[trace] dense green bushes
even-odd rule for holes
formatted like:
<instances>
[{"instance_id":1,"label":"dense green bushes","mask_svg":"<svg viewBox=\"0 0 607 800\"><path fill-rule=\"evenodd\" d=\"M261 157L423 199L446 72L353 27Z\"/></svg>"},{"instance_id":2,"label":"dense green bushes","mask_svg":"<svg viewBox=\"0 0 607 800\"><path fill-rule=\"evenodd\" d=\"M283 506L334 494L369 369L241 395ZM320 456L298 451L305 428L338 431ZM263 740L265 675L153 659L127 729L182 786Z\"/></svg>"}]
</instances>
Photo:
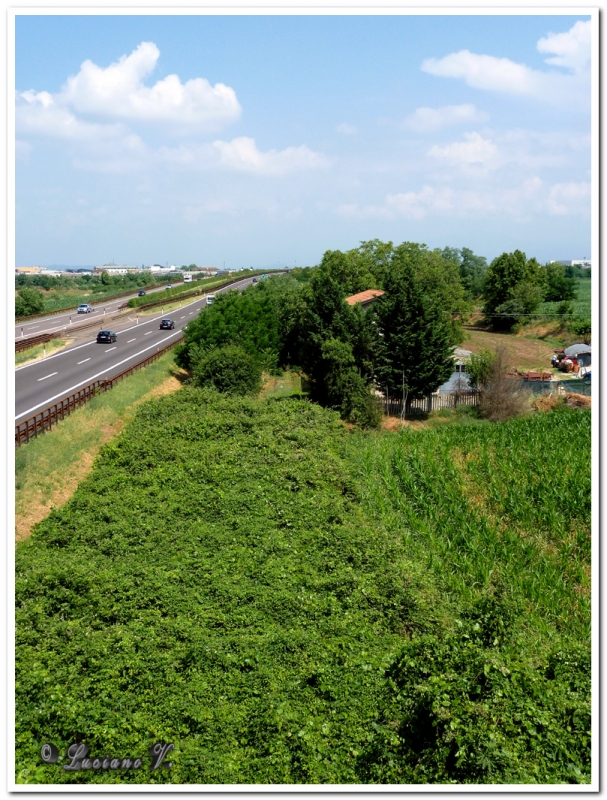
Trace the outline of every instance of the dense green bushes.
<instances>
[{"instance_id":1,"label":"dense green bushes","mask_svg":"<svg viewBox=\"0 0 607 800\"><path fill-rule=\"evenodd\" d=\"M590 771L590 659L587 646L552 652L545 663L538 664L533 655L521 656L500 646L509 644L504 622L503 606L497 603L495 618L485 615L459 620L456 630L445 635L423 635L408 643L387 672L390 694L379 723L377 740L365 757L369 765L369 780L401 783L548 784L555 782L576 783L587 781ZM396 730L390 724L394 718L398 722Z\"/></svg>"},{"instance_id":2,"label":"dense green bushes","mask_svg":"<svg viewBox=\"0 0 607 800\"><path fill-rule=\"evenodd\" d=\"M15 317L21 317L39 313L44 310L44 298L42 294L39 290L27 287L23 287L19 291L15 301Z\"/></svg>"},{"instance_id":3,"label":"dense green bushes","mask_svg":"<svg viewBox=\"0 0 607 800\"><path fill-rule=\"evenodd\" d=\"M589 522L590 511L589 414L568 409L496 425L485 423L398 434L347 434L336 414L303 400L266 401L236 398L188 387L170 397L146 404L128 429L102 452L94 470L65 507L52 513L17 550L17 776L20 781L59 783L164 783L567 782L588 782ZM73 740L86 741L92 752L143 755L154 741L175 742L171 771L127 773L65 773L57 766L40 764L40 744L53 741L63 754ZM554 449L555 429L569 433Z\"/></svg>"},{"instance_id":4,"label":"dense green bushes","mask_svg":"<svg viewBox=\"0 0 607 800\"><path fill-rule=\"evenodd\" d=\"M194 360L193 371L193 381L196 386L215 389L220 392L235 395L255 394L260 390L262 371L256 360L242 349L232 344L221 348L212 349L202 353Z\"/></svg>"}]
</instances>

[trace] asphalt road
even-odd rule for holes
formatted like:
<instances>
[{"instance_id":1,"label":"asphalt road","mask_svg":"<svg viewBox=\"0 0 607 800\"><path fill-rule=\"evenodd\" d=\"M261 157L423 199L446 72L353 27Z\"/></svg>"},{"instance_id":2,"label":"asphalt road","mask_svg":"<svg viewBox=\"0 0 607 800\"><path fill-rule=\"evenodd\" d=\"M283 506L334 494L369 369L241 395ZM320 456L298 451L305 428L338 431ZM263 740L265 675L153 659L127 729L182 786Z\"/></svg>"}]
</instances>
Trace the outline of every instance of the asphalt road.
<instances>
[{"instance_id":1,"label":"asphalt road","mask_svg":"<svg viewBox=\"0 0 607 800\"><path fill-rule=\"evenodd\" d=\"M114 327L107 326L117 334L117 343L96 344L97 329L91 329L91 340L15 370L16 421L27 418L57 400L98 379L111 377L118 374L170 342L180 338L182 329L206 306L206 298L200 298L193 301L184 301L183 307L162 315L160 311L144 321L140 318L138 325L134 313ZM215 295L235 288L241 289L250 284L254 278L246 278L231 286L215 290ZM166 317L173 319L175 323L175 330L159 330L160 320Z\"/></svg>"},{"instance_id":2,"label":"asphalt road","mask_svg":"<svg viewBox=\"0 0 607 800\"><path fill-rule=\"evenodd\" d=\"M15 339L64 329L68 325L91 320L101 320L104 315L115 313L119 306L125 303L132 297L136 297L139 290L135 290L132 294L110 301L98 300L90 313L86 314L78 314L75 310L60 314L55 314L45 318L37 318L28 323L15 324ZM151 295L166 288L164 284L157 288L146 290L146 294ZM182 285L182 281L174 285Z\"/></svg>"}]
</instances>

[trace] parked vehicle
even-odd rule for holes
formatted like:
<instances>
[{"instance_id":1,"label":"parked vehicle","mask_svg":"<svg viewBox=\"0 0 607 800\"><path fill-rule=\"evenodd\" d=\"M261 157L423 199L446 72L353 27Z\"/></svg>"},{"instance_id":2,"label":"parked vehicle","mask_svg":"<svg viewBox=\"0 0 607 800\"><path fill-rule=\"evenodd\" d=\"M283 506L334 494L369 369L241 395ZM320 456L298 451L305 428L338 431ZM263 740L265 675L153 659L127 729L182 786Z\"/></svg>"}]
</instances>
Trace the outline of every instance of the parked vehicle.
<instances>
[{"instance_id":1,"label":"parked vehicle","mask_svg":"<svg viewBox=\"0 0 607 800\"><path fill-rule=\"evenodd\" d=\"M174 288L172 286L172 284L167 284L166 289L170 289Z\"/></svg>"},{"instance_id":2,"label":"parked vehicle","mask_svg":"<svg viewBox=\"0 0 607 800\"><path fill-rule=\"evenodd\" d=\"M141 289L138 293L138 296L144 296L146 295L146 291L142 290Z\"/></svg>"},{"instance_id":3,"label":"parked vehicle","mask_svg":"<svg viewBox=\"0 0 607 800\"><path fill-rule=\"evenodd\" d=\"M213 304L215 297L216 296L211 294L206 296L206 305L208 306Z\"/></svg>"},{"instance_id":4,"label":"parked vehicle","mask_svg":"<svg viewBox=\"0 0 607 800\"><path fill-rule=\"evenodd\" d=\"M109 330L100 330L97 336L97 343L110 343L117 342L117 334Z\"/></svg>"},{"instance_id":5,"label":"parked vehicle","mask_svg":"<svg viewBox=\"0 0 607 800\"><path fill-rule=\"evenodd\" d=\"M93 309L91 305L87 303L84 303L79 305L77 311L78 314L85 313L91 313Z\"/></svg>"},{"instance_id":6,"label":"parked vehicle","mask_svg":"<svg viewBox=\"0 0 607 800\"><path fill-rule=\"evenodd\" d=\"M175 324L173 320L168 318L166 319L162 319L160 323L160 329L169 329L171 330L175 328Z\"/></svg>"}]
</instances>

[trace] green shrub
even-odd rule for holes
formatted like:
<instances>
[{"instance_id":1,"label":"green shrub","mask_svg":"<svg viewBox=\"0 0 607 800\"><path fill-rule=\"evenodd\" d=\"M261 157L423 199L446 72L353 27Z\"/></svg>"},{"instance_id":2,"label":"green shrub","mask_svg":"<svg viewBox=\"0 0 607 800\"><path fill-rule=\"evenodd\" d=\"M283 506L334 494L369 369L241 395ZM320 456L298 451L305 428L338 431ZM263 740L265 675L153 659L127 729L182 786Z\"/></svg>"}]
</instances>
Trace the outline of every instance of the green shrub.
<instances>
[{"instance_id":1,"label":"green shrub","mask_svg":"<svg viewBox=\"0 0 607 800\"><path fill-rule=\"evenodd\" d=\"M391 782L481 784L502 783L588 783L590 778L590 659L586 647L553 652L544 663L539 663L532 657L520 657L500 647L508 632L498 604L486 614L458 620L457 629L447 635L422 635L407 644L387 672L389 700L378 726L380 732L366 756L371 780Z\"/></svg>"},{"instance_id":2,"label":"green shrub","mask_svg":"<svg viewBox=\"0 0 607 800\"><path fill-rule=\"evenodd\" d=\"M44 298L40 290L24 287L19 290L18 295L15 300L15 317L22 317L42 312L44 309Z\"/></svg>"},{"instance_id":3,"label":"green shrub","mask_svg":"<svg viewBox=\"0 0 607 800\"><path fill-rule=\"evenodd\" d=\"M240 347L233 345L211 350L201 353L194 363L193 372L193 381L196 386L213 388L222 393L237 395L255 394L261 389L261 368L257 361Z\"/></svg>"}]
</instances>

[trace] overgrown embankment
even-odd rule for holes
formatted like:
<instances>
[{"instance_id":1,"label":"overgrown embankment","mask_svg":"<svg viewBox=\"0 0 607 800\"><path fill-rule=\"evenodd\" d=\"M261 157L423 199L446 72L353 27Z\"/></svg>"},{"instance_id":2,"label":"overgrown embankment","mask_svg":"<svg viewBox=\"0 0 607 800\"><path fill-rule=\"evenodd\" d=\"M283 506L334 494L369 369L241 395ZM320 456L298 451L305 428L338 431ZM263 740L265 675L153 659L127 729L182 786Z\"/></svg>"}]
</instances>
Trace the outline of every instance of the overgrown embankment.
<instances>
[{"instance_id":1,"label":"overgrown embankment","mask_svg":"<svg viewBox=\"0 0 607 800\"><path fill-rule=\"evenodd\" d=\"M265 400L233 399L188 387L165 399L146 404L119 438L104 448L92 472L69 503L43 521L17 551L17 778L32 783L293 783L586 782L588 778L588 671L589 414L568 409L493 426L488 423L400 434L348 434L335 413L298 399ZM86 742L93 754L142 755L145 764L139 772L91 771L67 773L57 765L41 765L40 744L52 741L63 755L74 740ZM159 741L175 743L171 770L148 771L148 747ZM560 426L569 431L555 458L546 451L546 443Z\"/></svg>"}]
</instances>

